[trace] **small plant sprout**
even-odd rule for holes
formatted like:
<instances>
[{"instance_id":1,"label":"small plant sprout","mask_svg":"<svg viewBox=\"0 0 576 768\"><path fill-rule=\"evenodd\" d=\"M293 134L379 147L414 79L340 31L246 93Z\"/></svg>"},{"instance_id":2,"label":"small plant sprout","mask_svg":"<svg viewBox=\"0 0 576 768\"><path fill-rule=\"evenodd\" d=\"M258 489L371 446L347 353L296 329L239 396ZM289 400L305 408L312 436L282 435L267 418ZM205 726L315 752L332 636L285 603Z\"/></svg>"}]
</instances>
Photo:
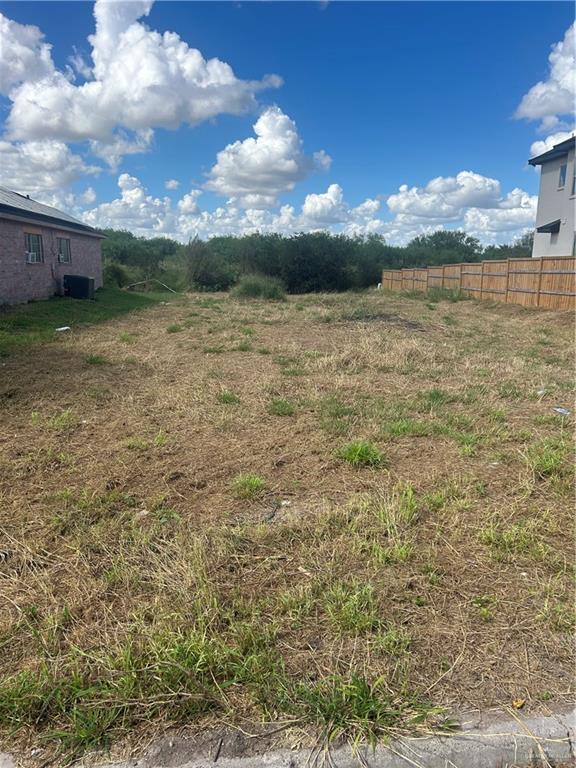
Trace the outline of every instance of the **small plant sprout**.
<instances>
[{"instance_id":1,"label":"small plant sprout","mask_svg":"<svg viewBox=\"0 0 576 768\"><path fill-rule=\"evenodd\" d=\"M126 440L125 445L128 449L141 452L145 451L149 448L149 444L147 440L138 436L134 436Z\"/></svg>"},{"instance_id":2,"label":"small plant sprout","mask_svg":"<svg viewBox=\"0 0 576 768\"><path fill-rule=\"evenodd\" d=\"M234 495L241 499L254 499L262 493L265 487L265 482L263 478L254 473L241 473L235 477L232 484L232 488Z\"/></svg>"},{"instance_id":3,"label":"small plant sprout","mask_svg":"<svg viewBox=\"0 0 576 768\"><path fill-rule=\"evenodd\" d=\"M154 445L157 447L163 447L168 443L168 438L165 432L160 429L154 438Z\"/></svg>"},{"instance_id":4,"label":"small plant sprout","mask_svg":"<svg viewBox=\"0 0 576 768\"><path fill-rule=\"evenodd\" d=\"M479 616L482 620L487 622L493 620L493 606L494 602L493 598L488 595L482 595L472 600L473 605L477 610Z\"/></svg>"}]
</instances>

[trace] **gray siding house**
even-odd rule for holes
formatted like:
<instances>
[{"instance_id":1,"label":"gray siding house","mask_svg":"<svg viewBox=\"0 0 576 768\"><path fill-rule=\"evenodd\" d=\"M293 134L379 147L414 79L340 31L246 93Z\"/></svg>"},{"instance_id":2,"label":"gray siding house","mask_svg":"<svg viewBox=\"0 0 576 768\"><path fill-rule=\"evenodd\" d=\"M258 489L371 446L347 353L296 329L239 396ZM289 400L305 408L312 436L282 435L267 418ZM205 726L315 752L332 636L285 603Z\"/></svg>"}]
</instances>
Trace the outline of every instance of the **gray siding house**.
<instances>
[{"instance_id":1,"label":"gray siding house","mask_svg":"<svg viewBox=\"0 0 576 768\"><path fill-rule=\"evenodd\" d=\"M575 255L575 209L576 199L575 176L575 136L556 145L550 150L528 161L532 166L541 166L541 172L535 235L532 257L549 256L561 257Z\"/></svg>"},{"instance_id":2,"label":"gray siding house","mask_svg":"<svg viewBox=\"0 0 576 768\"><path fill-rule=\"evenodd\" d=\"M12 304L47 298L63 293L63 275L77 275L95 278L95 288L102 287L101 233L61 211L4 188L0 186L0 304Z\"/></svg>"}]
</instances>

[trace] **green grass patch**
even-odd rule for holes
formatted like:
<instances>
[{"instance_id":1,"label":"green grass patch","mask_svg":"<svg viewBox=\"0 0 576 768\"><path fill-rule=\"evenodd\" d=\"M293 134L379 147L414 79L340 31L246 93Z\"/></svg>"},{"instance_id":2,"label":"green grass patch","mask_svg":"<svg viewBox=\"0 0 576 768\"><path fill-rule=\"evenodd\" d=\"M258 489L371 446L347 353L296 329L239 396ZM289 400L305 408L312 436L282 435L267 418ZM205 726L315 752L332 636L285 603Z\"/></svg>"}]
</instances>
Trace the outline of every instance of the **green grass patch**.
<instances>
[{"instance_id":1,"label":"green grass patch","mask_svg":"<svg viewBox=\"0 0 576 768\"><path fill-rule=\"evenodd\" d=\"M395 437L402 437L406 436L419 437L423 437L431 435L435 433L434 425L428 422L407 417L390 420L383 425L383 430L385 434Z\"/></svg>"},{"instance_id":2,"label":"green grass patch","mask_svg":"<svg viewBox=\"0 0 576 768\"><path fill-rule=\"evenodd\" d=\"M409 652L411 641L410 635L403 627L390 624L380 630L374 639L374 647L390 656L399 657Z\"/></svg>"},{"instance_id":3,"label":"green grass patch","mask_svg":"<svg viewBox=\"0 0 576 768\"><path fill-rule=\"evenodd\" d=\"M563 473L568 450L566 442L560 439L554 438L546 438L529 446L523 456L525 462L537 479L544 479L561 476Z\"/></svg>"},{"instance_id":4,"label":"green grass patch","mask_svg":"<svg viewBox=\"0 0 576 768\"><path fill-rule=\"evenodd\" d=\"M320 417L320 425L322 429L332 434L344 435L349 431L351 418L356 412L353 407L344 403L336 395L328 395L320 400L318 406L318 410Z\"/></svg>"},{"instance_id":5,"label":"green grass patch","mask_svg":"<svg viewBox=\"0 0 576 768\"><path fill-rule=\"evenodd\" d=\"M85 357L86 364L90 365L99 366L104 365L110 362L107 358L101 355L92 354Z\"/></svg>"},{"instance_id":6,"label":"green grass patch","mask_svg":"<svg viewBox=\"0 0 576 768\"><path fill-rule=\"evenodd\" d=\"M355 582L351 584L345 583L338 583L330 587L326 592L324 598L325 609L332 622L341 630L345 632L361 633L377 629L380 625L379 612L375 601L374 590L371 584Z\"/></svg>"},{"instance_id":7,"label":"green grass patch","mask_svg":"<svg viewBox=\"0 0 576 768\"><path fill-rule=\"evenodd\" d=\"M265 479L254 473L240 473L234 479L232 485L232 489L235 496L242 499L254 499L262 493L265 487Z\"/></svg>"},{"instance_id":8,"label":"green grass patch","mask_svg":"<svg viewBox=\"0 0 576 768\"><path fill-rule=\"evenodd\" d=\"M531 520L506 525L493 522L483 528L479 532L479 541L491 548L496 558L502 560L512 559L516 555L523 555L537 561L543 561L547 556L550 550L542 543L537 521Z\"/></svg>"},{"instance_id":9,"label":"green grass patch","mask_svg":"<svg viewBox=\"0 0 576 768\"><path fill-rule=\"evenodd\" d=\"M422 700L409 694L400 698L391 694L385 677L371 681L362 676L352 675L346 678L336 675L318 681L300 684L296 687L294 704L290 709L291 713L319 727L326 743L330 743L343 737L353 743L365 742L374 746L400 724L412 730L432 716L440 713L440 708L433 708Z\"/></svg>"},{"instance_id":10,"label":"green grass patch","mask_svg":"<svg viewBox=\"0 0 576 768\"><path fill-rule=\"evenodd\" d=\"M240 399L238 395L228 390L222 390L217 394L216 398L219 403L224 404L236 404L240 403Z\"/></svg>"},{"instance_id":11,"label":"green grass patch","mask_svg":"<svg viewBox=\"0 0 576 768\"><path fill-rule=\"evenodd\" d=\"M356 467L366 466L375 467L383 466L385 462L384 454L378 448L368 441L360 440L349 442L336 451L336 456Z\"/></svg>"},{"instance_id":12,"label":"green grass patch","mask_svg":"<svg viewBox=\"0 0 576 768\"><path fill-rule=\"evenodd\" d=\"M59 334L54 331L57 327L70 326L73 332L75 328L102 322L131 311L147 308L166 298L165 294L133 293L111 288L105 288L97 291L94 300L83 300L61 297L10 307L0 308L0 355L9 353L15 349L49 341L59 338Z\"/></svg>"},{"instance_id":13,"label":"green grass patch","mask_svg":"<svg viewBox=\"0 0 576 768\"><path fill-rule=\"evenodd\" d=\"M271 400L268 406L268 411L271 415L282 416L291 416L295 413L295 409L293 405L287 400L282 398L275 398Z\"/></svg>"}]
</instances>

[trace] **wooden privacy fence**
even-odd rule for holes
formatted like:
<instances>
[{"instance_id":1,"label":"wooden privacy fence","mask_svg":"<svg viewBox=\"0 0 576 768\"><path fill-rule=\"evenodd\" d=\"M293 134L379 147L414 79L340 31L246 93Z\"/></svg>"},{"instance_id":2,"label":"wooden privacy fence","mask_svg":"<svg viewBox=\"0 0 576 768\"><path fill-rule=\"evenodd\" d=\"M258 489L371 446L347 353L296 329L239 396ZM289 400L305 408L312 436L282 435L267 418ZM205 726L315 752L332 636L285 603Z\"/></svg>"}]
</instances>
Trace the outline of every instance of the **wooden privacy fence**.
<instances>
[{"instance_id":1,"label":"wooden privacy fence","mask_svg":"<svg viewBox=\"0 0 576 768\"><path fill-rule=\"evenodd\" d=\"M433 288L457 290L473 298L519 304L523 306L565 310L575 309L576 305L576 257L542 257L538 258L523 258L454 264L424 268L406 268L398 270L384 270L382 274L382 287L394 291L414 291L427 292Z\"/></svg>"}]
</instances>

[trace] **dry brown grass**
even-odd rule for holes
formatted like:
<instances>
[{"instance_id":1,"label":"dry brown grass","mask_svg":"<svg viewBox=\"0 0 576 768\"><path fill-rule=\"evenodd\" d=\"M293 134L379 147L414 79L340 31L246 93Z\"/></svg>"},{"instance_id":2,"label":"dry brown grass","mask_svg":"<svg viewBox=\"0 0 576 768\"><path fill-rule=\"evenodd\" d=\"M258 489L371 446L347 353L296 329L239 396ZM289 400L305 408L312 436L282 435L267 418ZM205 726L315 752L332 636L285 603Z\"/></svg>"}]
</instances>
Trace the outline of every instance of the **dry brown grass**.
<instances>
[{"instance_id":1,"label":"dry brown grass","mask_svg":"<svg viewBox=\"0 0 576 768\"><path fill-rule=\"evenodd\" d=\"M296 297L284 304L248 303L192 295L6 358L0 372L0 633L1 715L6 743L30 743L51 728L62 729L72 750L92 746L109 732L118 737L151 719L159 726L216 717L225 722L282 718L325 726L320 711L327 697L325 681L359 679L407 706L394 728L408 727L416 698L453 711L496 706L525 698L528 707L569 697L572 683L573 539L570 446L572 420L555 416L552 406L572 406L571 319L564 314L465 302L428 307L423 301L376 294ZM115 720L90 722L86 739L69 710L7 704L21 671L32 696L39 674L47 674L52 688L76 673L86 682L104 681L115 706L128 702ZM220 654L195 689L170 679L162 689L128 687L125 677L184 664L173 648L192 634L206 654ZM354 439L369 441L386 455L383 468L353 468L337 457L337 448ZM232 483L239 473L257 473L266 487L252 499L239 499ZM288 400L295 412L281 417L269 409L273 399ZM104 693L96 691L86 706L101 712ZM126 662L127 648L138 662Z\"/></svg>"}]
</instances>

